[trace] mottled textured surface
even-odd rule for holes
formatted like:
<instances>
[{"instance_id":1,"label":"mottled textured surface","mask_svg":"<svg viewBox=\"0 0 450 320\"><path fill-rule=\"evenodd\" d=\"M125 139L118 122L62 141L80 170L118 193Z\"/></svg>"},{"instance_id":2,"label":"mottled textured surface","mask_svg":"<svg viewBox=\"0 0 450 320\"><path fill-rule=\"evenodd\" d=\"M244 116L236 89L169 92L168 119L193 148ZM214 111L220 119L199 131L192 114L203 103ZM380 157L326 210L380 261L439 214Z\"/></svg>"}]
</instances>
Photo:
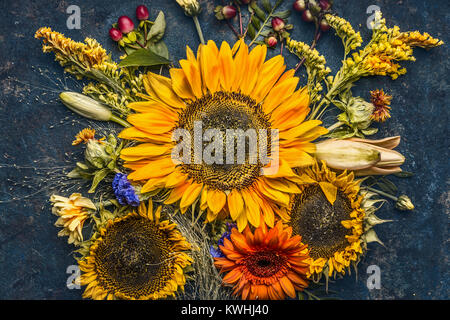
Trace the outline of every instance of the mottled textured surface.
<instances>
[{"instance_id":1,"label":"mottled textured surface","mask_svg":"<svg viewBox=\"0 0 450 320\"><path fill-rule=\"evenodd\" d=\"M192 21L183 14L174 1L119 1L115 0L71 1L1 1L0 6L0 63L0 124L3 141L0 145L0 201L0 299L79 299L82 291L66 289L66 268L74 262L71 253L72 247L56 235L58 231L53 225L56 216L51 215L45 181L38 187L39 179L46 177L46 173L65 165L65 160L79 153L70 144L74 135L87 124L57 102L57 91L63 89L63 84L74 90L80 90L80 85L65 77L51 54L42 54L40 42L32 37L39 26L49 26L77 40L90 36L96 38L117 57L118 53L107 35L108 27L122 14L134 15L134 8L143 2L151 8L151 18L155 17L159 9L165 11L168 25L165 40L175 61L184 57L184 44L196 48L198 41ZM447 104L448 80L448 44L428 52L419 49L414 52L418 62L405 64L409 72L395 81L380 77L361 80L354 90L355 95L369 98L369 90L381 88L393 95L392 118L381 126L377 137L400 134L403 138L399 150L408 158L403 169L415 172L416 176L407 180L394 179L400 190L411 197L416 207L415 211L403 213L395 210L391 201L379 211L379 217L396 220L376 228L386 247L370 243L368 253L359 266L358 280L353 275L330 285L343 299L447 299L449 295L448 226L450 198L448 184L448 108ZM361 0L345 1L336 0L335 10L362 31L364 39L368 39L366 7L373 4L380 5L389 25L399 25L401 29L426 31L449 43L449 2L412 0L394 1ZM200 18L206 38L218 41L232 40L232 35L226 25L213 19L212 10L220 1L201 1L204 11ZM343 51L339 40L330 32L321 41L318 47L334 70L338 67ZM81 30L67 30L65 9L72 4L81 6L82 26ZM294 38L308 42L312 40L313 26L302 22L296 12L290 19L295 23ZM367 290L367 266L377 264L381 270L381 289ZM289 67L293 67L297 61L290 56L287 61ZM290 7L292 0L287 0L285 6ZM331 125L332 118L328 116L327 121Z\"/></svg>"}]
</instances>

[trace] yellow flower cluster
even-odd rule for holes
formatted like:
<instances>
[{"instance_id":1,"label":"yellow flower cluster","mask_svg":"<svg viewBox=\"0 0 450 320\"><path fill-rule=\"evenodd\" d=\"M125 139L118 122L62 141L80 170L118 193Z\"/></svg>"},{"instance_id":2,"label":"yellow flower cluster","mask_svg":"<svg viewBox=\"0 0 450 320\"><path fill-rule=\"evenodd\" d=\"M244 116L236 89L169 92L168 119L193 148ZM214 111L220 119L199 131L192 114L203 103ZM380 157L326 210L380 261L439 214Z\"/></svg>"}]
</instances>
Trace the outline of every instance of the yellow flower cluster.
<instances>
[{"instance_id":1,"label":"yellow flower cluster","mask_svg":"<svg viewBox=\"0 0 450 320\"><path fill-rule=\"evenodd\" d=\"M297 55L300 59L304 59L308 74L308 87L310 95L310 101L312 102L316 101L320 97L316 94L323 90L321 83L331 72L330 68L326 66L326 60L324 56L319 54L319 52L315 49L310 47L308 44L288 38L286 42L288 48L293 54Z\"/></svg>"},{"instance_id":2,"label":"yellow flower cluster","mask_svg":"<svg viewBox=\"0 0 450 320\"><path fill-rule=\"evenodd\" d=\"M38 29L34 37L38 39L43 39L43 52L54 52L56 61L65 67L65 71L74 75L79 79L81 79L84 72L88 72L92 69L96 69L106 73L115 72L118 68L117 64L113 62L106 52L96 40L90 38L86 38L84 43L74 41L60 33L51 30L51 28L43 27Z\"/></svg>"},{"instance_id":3,"label":"yellow flower cluster","mask_svg":"<svg viewBox=\"0 0 450 320\"><path fill-rule=\"evenodd\" d=\"M360 32L356 32L348 21L340 17L329 14L325 14L325 18L329 25L335 30L337 35L342 39L344 46L346 55L351 51L361 46L362 42L362 38Z\"/></svg>"},{"instance_id":4,"label":"yellow flower cluster","mask_svg":"<svg viewBox=\"0 0 450 320\"><path fill-rule=\"evenodd\" d=\"M401 32L398 26L391 28L386 28L385 19L381 19L381 12L377 12L374 27L377 26L374 32L371 42L362 50L356 53L353 53L353 57L345 60L344 64L344 68L348 69L354 76L363 76L376 75L389 76L393 79L397 79L398 76L406 73L406 69L401 67L397 62L400 61L415 61L413 54L413 47L431 48L436 46L443 45L442 41L433 38L427 33L422 34L417 31L411 32Z\"/></svg>"}]
</instances>

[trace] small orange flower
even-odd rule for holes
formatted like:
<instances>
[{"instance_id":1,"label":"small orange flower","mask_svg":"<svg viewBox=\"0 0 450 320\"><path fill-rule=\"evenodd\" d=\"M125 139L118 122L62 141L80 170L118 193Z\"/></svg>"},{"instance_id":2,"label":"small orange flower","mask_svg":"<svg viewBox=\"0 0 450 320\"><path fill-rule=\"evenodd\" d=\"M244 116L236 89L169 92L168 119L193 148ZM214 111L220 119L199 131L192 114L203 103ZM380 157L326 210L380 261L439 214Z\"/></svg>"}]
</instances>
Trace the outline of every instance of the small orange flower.
<instances>
[{"instance_id":1,"label":"small orange flower","mask_svg":"<svg viewBox=\"0 0 450 320\"><path fill-rule=\"evenodd\" d=\"M286 295L292 298L296 298L296 290L301 291L308 286L307 275L309 268L307 261L309 257L307 246L301 242L301 236L292 236L292 228L283 226L281 220L270 230L263 224L252 233L248 225L241 234L236 228L232 229L230 240L224 238L224 245L219 247L226 257L220 258L215 258L215 265L223 272L228 272L223 279L224 284L234 285L233 295L241 295L244 300L248 299L277 300L285 299Z\"/></svg>"},{"instance_id":2,"label":"small orange flower","mask_svg":"<svg viewBox=\"0 0 450 320\"><path fill-rule=\"evenodd\" d=\"M95 140L95 129L92 129L86 128L82 130L74 137L76 138L72 143L72 145L78 145L83 142L83 143L87 143L90 140ZM98 140L99 142L104 143L101 141L105 139L104 138L100 138L102 139Z\"/></svg>"},{"instance_id":3,"label":"small orange flower","mask_svg":"<svg viewBox=\"0 0 450 320\"><path fill-rule=\"evenodd\" d=\"M372 104L376 107L371 117L374 121L380 122L384 122L386 119L390 118L390 111L388 110L392 109L389 106L391 102L392 96L385 94L383 90L379 90L374 90L370 92L371 94L371 100Z\"/></svg>"}]
</instances>

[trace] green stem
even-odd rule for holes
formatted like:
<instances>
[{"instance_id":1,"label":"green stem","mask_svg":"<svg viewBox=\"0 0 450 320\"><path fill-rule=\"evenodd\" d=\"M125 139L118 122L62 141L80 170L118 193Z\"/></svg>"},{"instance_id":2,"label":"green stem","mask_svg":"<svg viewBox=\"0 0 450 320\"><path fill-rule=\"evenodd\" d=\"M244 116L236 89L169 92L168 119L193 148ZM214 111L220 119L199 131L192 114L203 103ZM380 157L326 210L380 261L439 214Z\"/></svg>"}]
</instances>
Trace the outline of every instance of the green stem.
<instances>
[{"instance_id":1,"label":"green stem","mask_svg":"<svg viewBox=\"0 0 450 320\"><path fill-rule=\"evenodd\" d=\"M368 190L374 192L378 194L386 197L391 199L395 201L399 200L398 199L397 197L391 195L379 190L369 187L367 187Z\"/></svg>"},{"instance_id":2,"label":"green stem","mask_svg":"<svg viewBox=\"0 0 450 320\"><path fill-rule=\"evenodd\" d=\"M337 122L331 126L326 129L330 132L335 129L343 125L344 123L339 121Z\"/></svg>"},{"instance_id":3,"label":"green stem","mask_svg":"<svg viewBox=\"0 0 450 320\"><path fill-rule=\"evenodd\" d=\"M197 16L194 16L192 17L197 30L198 35L200 39L200 41L202 44L206 44L205 40L204 39L200 24L198 19Z\"/></svg>"},{"instance_id":4,"label":"green stem","mask_svg":"<svg viewBox=\"0 0 450 320\"><path fill-rule=\"evenodd\" d=\"M111 115L110 121L116 122L117 123L121 125L126 128L131 127L133 126L125 120L124 120L117 116L113 114L114 115Z\"/></svg>"}]
</instances>

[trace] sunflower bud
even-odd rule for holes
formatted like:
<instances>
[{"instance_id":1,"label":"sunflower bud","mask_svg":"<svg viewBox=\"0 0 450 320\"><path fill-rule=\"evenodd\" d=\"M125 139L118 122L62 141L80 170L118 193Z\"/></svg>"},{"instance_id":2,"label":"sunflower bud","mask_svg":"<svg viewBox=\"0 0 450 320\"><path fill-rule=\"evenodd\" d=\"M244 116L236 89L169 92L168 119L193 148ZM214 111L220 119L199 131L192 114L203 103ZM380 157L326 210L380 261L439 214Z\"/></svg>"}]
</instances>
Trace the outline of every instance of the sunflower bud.
<instances>
[{"instance_id":1,"label":"sunflower bud","mask_svg":"<svg viewBox=\"0 0 450 320\"><path fill-rule=\"evenodd\" d=\"M176 0L178 4L182 7L186 15L191 17L198 16L201 11L201 8L199 2L196 0Z\"/></svg>"},{"instance_id":2,"label":"sunflower bud","mask_svg":"<svg viewBox=\"0 0 450 320\"><path fill-rule=\"evenodd\" d=\"M61 100L69 109L78 114L89 119L101 121L108 121L111 119L112 113L105 105L89 97L79 93L73 92L62 92L59 96Z\"/></svg>"},{"instance_id":3,"label":"sunflower bud","mask_svg":"<svg viewBox=\"0 0 450 320\"><path fill-rule=\"evenodd\" d=\"M414 206L409 197L405 195L401 195L398 199L395 205L395 207L399 210L406 211L415 209L414 208Z\"/></svg>"},{"instance_id":4,"label":"sunflower bud","mask_svg":"<svg viewBox=\"0 0 450 320\"><path fill-rule=\"evenodd\" d=\"M356 175L384 175L399 172L401 172L400 165L404 163L405 157L396 151L392 150L400 143L400 137L391 137L380 140L356 139L336 140L338 139L331 139L320 142L316 144L316 156L319 161L325 160L329 167L339 170L349 170L354 171Z\"/></svg>"}]
</instances>

